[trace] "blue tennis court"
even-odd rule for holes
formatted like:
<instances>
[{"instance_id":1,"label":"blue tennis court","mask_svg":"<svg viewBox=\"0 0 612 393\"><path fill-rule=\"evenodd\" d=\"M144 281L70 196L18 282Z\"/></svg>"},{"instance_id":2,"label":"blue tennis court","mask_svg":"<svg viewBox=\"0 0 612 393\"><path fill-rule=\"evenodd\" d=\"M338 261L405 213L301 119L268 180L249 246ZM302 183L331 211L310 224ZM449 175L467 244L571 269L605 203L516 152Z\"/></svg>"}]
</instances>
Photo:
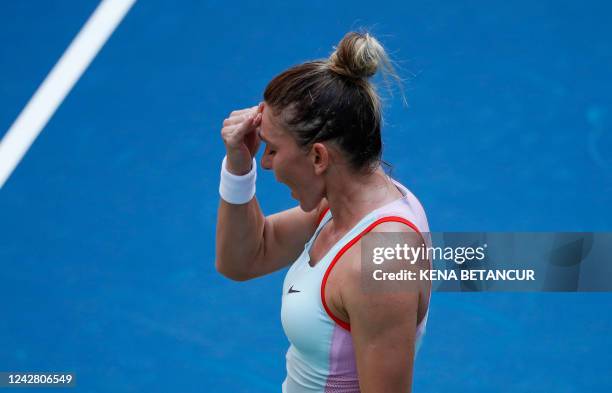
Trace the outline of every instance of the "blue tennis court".
<instances>
[{"instance_id":1,"label":"blue tennis court","mask_svg":"<svg viewBox=\"0 0 612 393\"><path fill-rule=\"evenodd\" d=\"M434 1L396 3L297 1L291 2L137 1L46 126L0 191L0 371L75 371L78 392L278 392L285 375L286 340L279 320L283 271L244 283L229 281L216 272L213 260L220 163L225 153L220 134L221 122L232 110L257 105L268 81L287 67L311 59L327 57L346 31L366 26L382 42L399 65L408 105L404 107L397 88L392 95L379 85L385 98L384 159L393 165L392 175L412 190L425 206L432 231L611 231L612 216L612 27L609 22L612 5L604 1ZM612 392L612 295L608 293L433 293L427 334L415 363L414 392ZM0 2L0 137L7 130L97 6L98 0ZM294 206L294 200L269 172L259 171L257 196L266 215Z\"/></svg>"}]
</instances>

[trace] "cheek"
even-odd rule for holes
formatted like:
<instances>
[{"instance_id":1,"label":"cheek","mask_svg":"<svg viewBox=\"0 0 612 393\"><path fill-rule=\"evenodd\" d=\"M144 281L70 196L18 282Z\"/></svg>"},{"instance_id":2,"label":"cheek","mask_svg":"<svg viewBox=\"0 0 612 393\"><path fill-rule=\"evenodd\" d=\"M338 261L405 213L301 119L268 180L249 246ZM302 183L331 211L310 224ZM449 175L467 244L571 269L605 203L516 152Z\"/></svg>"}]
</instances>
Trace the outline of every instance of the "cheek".
<instances>
[{"instance_id":1,"label":"cheek","mask_svg":"<svg viewBox=\"0 0 612 393\"><path fill-rule=\"evenodd\" d=\"M277 180L293 188L304 188L304 184L308 185L308 178L304 172L308 164L308 163L300 153L299 151L293 151L289 148L275 154L274 165L275 176Z\"/></svg>"},{"instance_id":2,"label":"cheek","mask_svg":"<svg viewBox=\"0 0 612 393\"><path fill-rule=\"evenodd\" d=\"M287 174L287 168L286 163L283 156L278 154L276 154L274 158L274 166L273 166L275 178L280 182L285 183L288 177Z\"/></svg>"}]
</instances>

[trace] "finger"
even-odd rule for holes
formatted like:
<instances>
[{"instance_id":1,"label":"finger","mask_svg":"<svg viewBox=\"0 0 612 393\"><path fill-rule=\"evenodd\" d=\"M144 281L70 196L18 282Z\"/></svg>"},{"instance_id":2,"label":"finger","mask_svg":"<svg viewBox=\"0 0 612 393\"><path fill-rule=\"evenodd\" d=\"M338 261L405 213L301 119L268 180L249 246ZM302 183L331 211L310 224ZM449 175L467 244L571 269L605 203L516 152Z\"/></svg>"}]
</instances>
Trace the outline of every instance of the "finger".
<instances>
[{"instance_id":1,"label":"finger","mask_svg":"<svg viewBox=\"0 0 612 393\"><path fill-rule=\"evenodd\" d=\"M253 114L246 115L246 117L243 121L236 125L236 130L235 132L237 135L244 136L251 132L255 130L256 126L255 127L254 120L257 114L251 113Z\"/></svg>"},{"instance_id":2,"label":"finger","mask_svg":"<svg viewBox=\"0 0 612 393\"><path fill-rule=\"evenodd\" d=\"M257 106L253 106L253 107L232 111L228 117L238 116L242 115L246 113L249 113L257 109L259 107Z\"/></svg>"},{"instance_id":3,"label":"finger","mask_svg":"<svg viewBox=\"0 0 612 393\"><path fill-rule=\"evenodd\" d=\"M260 111L255 117L253 120L254 125L257 127L261 125L262 121L263 114Z\"/></svg>"},{"instance_id":4,"label":"finger","mask_svg":"<svg viewBox=\"0 0 612 393\"><path fill-rule=\"evenodd\" d=\"M253 151L251 151L251 155L254 157L256 154L258 150L261 143L261 140L256 132L255 131L256 138L256 142Z\"/></svg>"},{"instance_id":5,"label":"finger","mask_svg":"<svg viewBox=\"0 0 612 393\"><path fill-rule=\"evenodd\" d=\"M258 134L255 129L252 129L245 137L244 139L246 144L250 151L252 156L254 156L255 155L257 151L261 141Z\"/></svg>"},{"instance_id":6,"label":"finger","mask_svg":"<svg viewBox=\"0 0 612 393\"><path fill-rule=\"evenodd\" d=\"M245 121L252 113L244 113L246 114L238 115L225 119L223 123L223 126L230 126L239 124Z\"/></svg>"}]
</instances>

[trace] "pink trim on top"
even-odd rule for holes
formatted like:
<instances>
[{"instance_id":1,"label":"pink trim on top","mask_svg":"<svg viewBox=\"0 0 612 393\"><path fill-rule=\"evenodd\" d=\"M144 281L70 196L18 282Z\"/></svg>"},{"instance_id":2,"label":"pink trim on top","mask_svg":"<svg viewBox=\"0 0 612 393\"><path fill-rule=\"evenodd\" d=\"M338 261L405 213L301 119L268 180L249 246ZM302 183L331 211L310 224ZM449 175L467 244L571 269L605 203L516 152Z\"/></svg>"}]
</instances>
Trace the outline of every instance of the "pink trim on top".
<instances>
[{"instance_id":1,"label":"pink trim on top","mask_svg":"<svg viewBox=\"0 0 612 393\"><path fill-rule=\"evenodd\" d=\"M332 340L329 357L329 374L326 383L324 393L359 393L359 383L354 348L351 333L336 324L333 328Z\"/></svg>"}]
</instances>

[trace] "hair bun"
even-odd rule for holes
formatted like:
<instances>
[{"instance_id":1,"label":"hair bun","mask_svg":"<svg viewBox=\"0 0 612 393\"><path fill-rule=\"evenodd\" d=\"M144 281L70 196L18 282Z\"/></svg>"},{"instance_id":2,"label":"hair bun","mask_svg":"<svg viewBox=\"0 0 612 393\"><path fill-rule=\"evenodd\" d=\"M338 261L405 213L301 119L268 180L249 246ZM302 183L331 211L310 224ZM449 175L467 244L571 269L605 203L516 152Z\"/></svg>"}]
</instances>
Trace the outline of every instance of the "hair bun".
<instances>
[{"instance_id":1,"label":"hair bun","mask_svg":"<svg viewBox=\"0 0 612 393\"><path fill-rule=\"evenodd\" d=\"M348 32L343 38L335 49L329 59L329 66L331 70L339 74L355 79L361 79L368 78L376 74L380 62L387 60L387 56L383 47L374 37L367 33Z\"/></svg>"}]
</instances>

